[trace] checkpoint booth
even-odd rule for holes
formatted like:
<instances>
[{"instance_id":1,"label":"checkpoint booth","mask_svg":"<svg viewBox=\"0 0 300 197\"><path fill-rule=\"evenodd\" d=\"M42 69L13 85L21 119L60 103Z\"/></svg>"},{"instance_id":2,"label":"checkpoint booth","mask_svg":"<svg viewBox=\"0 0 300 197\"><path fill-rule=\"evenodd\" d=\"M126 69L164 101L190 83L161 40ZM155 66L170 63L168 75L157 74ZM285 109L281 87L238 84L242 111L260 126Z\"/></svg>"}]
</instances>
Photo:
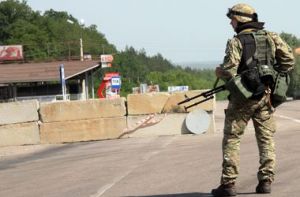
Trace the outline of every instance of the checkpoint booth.
<instances>
[{"instance_id":1,"label":"checkpoint booth","mask_svg":"<svg viewBox=\"0 0 300 197\"><path fill-rule=\"evenodd\" d=\"M107 98L109 99L118 98L120 97L121 81L121 77L119 73L117 72L109 72L105 74L101 82L97 91L97 94L99 98ZM100 56L101 62L101 68L103 68L112 67L113 57L111 54L104 54Z\"/></svg>"},{"instance_id":2,"label":"checkpoint booth","mask_svg":"<svg viewBox=\"0 0 300 197\"><path fill-rule=\"evenodd\" d=\"M109 72L111 73L106 73L100 85L99 86L97 93L99 98L107 98L109 99L118 98L120 97L121 81L121 77L118 72Z\"/></svg>"}]
</instances>

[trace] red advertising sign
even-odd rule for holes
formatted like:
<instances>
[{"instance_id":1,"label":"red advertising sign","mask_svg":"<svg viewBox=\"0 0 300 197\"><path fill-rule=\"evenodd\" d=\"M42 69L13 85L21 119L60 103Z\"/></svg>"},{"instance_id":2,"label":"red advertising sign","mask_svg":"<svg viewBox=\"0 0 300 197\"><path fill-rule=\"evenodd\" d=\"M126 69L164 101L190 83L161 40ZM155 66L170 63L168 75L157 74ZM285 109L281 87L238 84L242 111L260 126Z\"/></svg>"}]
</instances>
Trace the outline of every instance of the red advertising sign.
<instances>
[{"instance_id":1,"label":"red advertising sign","mask_svg":"<svg viewBox=\"0 0 300 197\"><path fill-rule=\"evenodd\" d=\"M111 55L102 55L100 56L101 60L101 67L103 68L107 67L111 67L112 65L113 60L113 56Z\"/></svg>"},{"instance_id":2,"label":"red advertising sign","mask_svg":"<svg viewBox=\"0 0 300 197\"><path fill-rule=\"evenodd\" d=\"M113 56L111 55L102 55L100 56L102 64L103 62L110 63L113 61Z\"/></svg>"},{"instance_id":3,"label":"red advertising sign","mask_svg":"<svg viewBox=\"0 0 300 197\"><path fill-rule=\"evenodd\" d=\"M0 61L7 60L19 60L23 59L23 50L22 45L7 45L3 46L0 46Z\"/></svg>"}]
</instances>

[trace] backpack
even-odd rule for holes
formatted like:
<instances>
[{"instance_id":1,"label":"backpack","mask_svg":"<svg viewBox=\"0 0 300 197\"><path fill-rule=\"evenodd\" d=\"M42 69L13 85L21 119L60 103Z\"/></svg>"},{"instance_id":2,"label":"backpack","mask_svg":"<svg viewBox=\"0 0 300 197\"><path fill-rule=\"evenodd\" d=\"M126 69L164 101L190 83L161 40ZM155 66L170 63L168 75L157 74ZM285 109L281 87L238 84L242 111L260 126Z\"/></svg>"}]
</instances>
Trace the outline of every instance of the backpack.
<instances>
[{"instance_id":1,"label":"backpack","mask_svg":"<svg viewBox=\"0 0 300 197\"><path fill-rule=\"evenodd\" d=\"M271 38L265 30L259 30L256 32L248 32L237 35L237 37L240 41L243 47L243 51L242 58L241 62L238 68L238 75L230 80L226 83L226 87L234 97L234 95L241 97L243 99L257 99L261 98L264 94L267 86L271 89L271 100L273 107L276 107L285 101L286 101L286 93L289 85L290 79L288 73L283 73L278 70L279 65L276 65L276 61L273 53L272 52Z\"/></svg>"}]
</instances>

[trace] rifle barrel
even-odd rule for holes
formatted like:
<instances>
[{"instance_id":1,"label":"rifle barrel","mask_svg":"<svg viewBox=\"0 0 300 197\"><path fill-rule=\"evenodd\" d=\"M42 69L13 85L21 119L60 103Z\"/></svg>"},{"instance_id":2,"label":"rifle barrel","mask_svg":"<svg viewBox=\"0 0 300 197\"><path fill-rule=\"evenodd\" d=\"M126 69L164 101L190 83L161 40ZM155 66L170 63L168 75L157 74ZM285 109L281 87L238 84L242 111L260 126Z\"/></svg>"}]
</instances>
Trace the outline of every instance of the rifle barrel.
<instances>
[{"instance_id":1,"label":"rifle barrel","mask_svg":"<svg viewBox=\"0 0 300 197\"><path fill-rule=\"evenodd\" d=\"M184 103L188 102L199 97L203 96L204 93L200 93L202 94L199 94L190 98L188 98L178 103L178 105L180 105Z\"/></svg>"},{"instance_id":2,"label":"rifle barrel","mask_svg":"<svg viewBox=\"0 0 300 197\"><path fill-rule=\"evenodd\" d=\"M214 96L210 96L210 97L204 99L200 101L190 105L188 106L183 107L185 108L185 111L190 108L194 106L207 101L214 98Z\"/></svg>"},{"instance_id":3,"label":"rifle barrel","mask_svg":"<svg viewBox=\"0 0 300 197\"><path fill-rule=\"evenodd\" d=\"M189 108L199 104L206 101L214 98L214 96L213 95L226 89L225 85L221 85L223 86L216 87L210 90L197 95L190 98L187 97L186 99L178 103L177 105L181 105L182 104L190 101L199 97L203 96L205 99L202 100L191 105L187 106L184 107L186 111Z\"/></svg>"}]
</instances>

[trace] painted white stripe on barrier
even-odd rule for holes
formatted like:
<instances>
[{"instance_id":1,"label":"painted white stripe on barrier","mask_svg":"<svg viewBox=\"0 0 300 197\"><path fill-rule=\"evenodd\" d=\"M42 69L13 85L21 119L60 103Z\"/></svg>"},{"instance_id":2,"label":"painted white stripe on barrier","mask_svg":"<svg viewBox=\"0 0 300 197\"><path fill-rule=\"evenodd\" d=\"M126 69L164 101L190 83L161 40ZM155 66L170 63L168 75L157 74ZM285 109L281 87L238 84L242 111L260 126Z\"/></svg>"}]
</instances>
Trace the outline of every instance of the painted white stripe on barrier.
<instances>
[{"instance_id":1,"label":"painted white stripe on barrier","mask_svg":"<svg viewBox=\"0 0 300 197\"><path fill-rule=\"evenodd\" d=\"M138 130L138 129L147 127L152 126L158 123L164 119L166 117L167 113L166 112L163 116L157 119L155 118L155 114L152 114L141 120L135 123L135 127L131 128L128 127L124 129L122 133L118 138L122 138L124 136L132 133Z\"/></svg>"},{"instance_id":2,"label":"painted white stripe on barrier","mask_svg":"<svg viewBox=\"0 0 300 197\"><path fill-rule=\"evenodd\" d=\"M298 119L292 118L287 116L279 115L274 115L277 117L287 119L295 122L300 123L300 120Z\"/></svg>"}]
</instances>

